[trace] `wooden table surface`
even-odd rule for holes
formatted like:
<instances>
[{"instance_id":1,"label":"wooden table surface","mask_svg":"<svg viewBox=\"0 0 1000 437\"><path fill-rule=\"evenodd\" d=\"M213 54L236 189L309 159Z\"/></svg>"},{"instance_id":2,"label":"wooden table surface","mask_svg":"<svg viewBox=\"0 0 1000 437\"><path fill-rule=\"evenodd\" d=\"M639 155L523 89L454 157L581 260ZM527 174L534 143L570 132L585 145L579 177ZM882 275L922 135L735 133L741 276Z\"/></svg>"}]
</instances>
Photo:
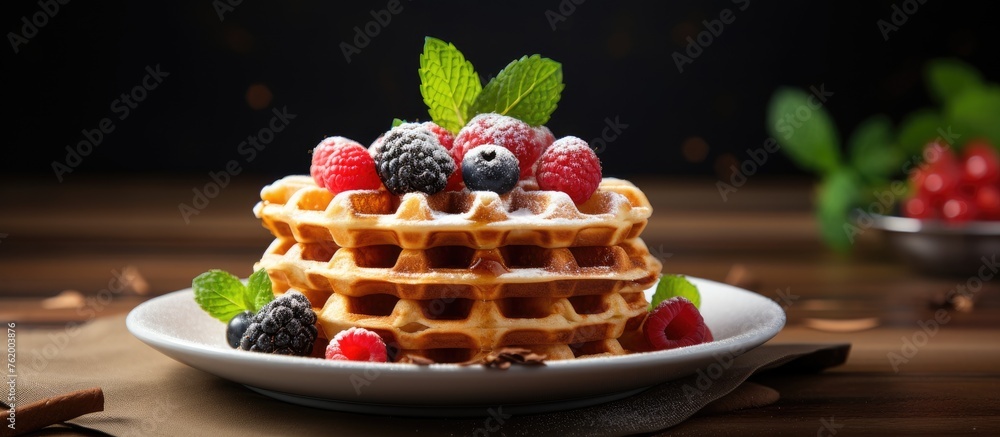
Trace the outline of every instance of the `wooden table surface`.
<instances>
[{"instance_id":1,"label":"wooden table surface","mask_svg":"<svg viewBox=\"0 0 1000 437\"><path fill-rule=\"evenodd\" d=\"M779 390L782 399L769 406L712 416L697 416L667 431L672 435L753 434L757 435L954 434L1000 435L1000 279L987 281L973 299L936 314L942 297L969 277L934 277L911 269L886 249L878 230L865 230L849 254L836 254L821 245L811 211L813 183L810 179L767 180L762 175L722 200L712 179L631 178L651 200L655 210L643 237L655 255L664 260L665 271L736 283L777 301L787 312L788 323L772 342L850 342L853 348L846 364L819 375L764 377L758 381ZM23 328L54 326L124 313L150 297L190 286L191 278L213 267L246 277L272 238L251 213L261 187L275 177L240 175L185 220L178 207L193 204L193 191L211 181L207 175L188 177L95 177L73 174L63 184L47 179L0 178L3 203L0 221L0 321L14 320ZM118 287L117 277L124 277L127 287Z\"/></svg>"}]
</instances>

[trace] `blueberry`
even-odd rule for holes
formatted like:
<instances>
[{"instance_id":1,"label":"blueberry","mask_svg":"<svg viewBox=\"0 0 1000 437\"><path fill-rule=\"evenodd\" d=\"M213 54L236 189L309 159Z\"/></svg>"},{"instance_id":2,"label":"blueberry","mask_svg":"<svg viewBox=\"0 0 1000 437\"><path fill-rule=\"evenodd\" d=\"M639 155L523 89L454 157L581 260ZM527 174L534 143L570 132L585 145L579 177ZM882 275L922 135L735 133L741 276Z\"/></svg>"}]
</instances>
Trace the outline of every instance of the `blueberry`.
<instances>
[{"instance_id":1,"label":"blueberry","mask_svg":"<svg viewBox=\"0 0 1000 437\"><path fill-rule=\"evenodd\" d=\"M505 147L489 144L475 147L466 153L462 161L462 175L467 188L474 191L491 191L501 194L511 191L516 185L520 176L519 162L516 156Z\"/></svg>"},{"instance_id":2,"label":"blueberry","mask_svg":"<svg viewBox=\"0 0 1000 437\"><path fill-rule=\"evenodd\" d=\"M250 325L253 313L249 311L245 311L238 314L230 320L227 326L226 335L229 345L234 348L238 348L242 337Z\"/></svg>"}]
</instances>

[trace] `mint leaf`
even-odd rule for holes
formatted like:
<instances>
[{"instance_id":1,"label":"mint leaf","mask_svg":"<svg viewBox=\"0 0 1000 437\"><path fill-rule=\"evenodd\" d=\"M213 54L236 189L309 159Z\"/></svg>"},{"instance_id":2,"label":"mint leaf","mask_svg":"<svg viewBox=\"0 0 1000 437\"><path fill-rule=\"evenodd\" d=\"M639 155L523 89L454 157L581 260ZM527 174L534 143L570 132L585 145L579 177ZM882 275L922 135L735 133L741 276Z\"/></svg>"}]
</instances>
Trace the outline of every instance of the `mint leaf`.
<instances>
[{"instance_id":1,"label":"mint leaf","mask_svg":"<svg viewBox=\"0 0 1000 437\"><path fill-rule=\"evenodd\" d=\"M246 287L247 291L247 302L250 306L249 310L255 313L259 311L262 307L274 299L275 297L272 290L272 285L269 276L265 270L261 269L254 272L248 279Z\"/></svg>"},{"instance_id":2,"label":"mint leaf","mask_svg":"<svg viewBox=\"0 0 1000 437\"><path fill-rule=\"evenodd\" d=\"M983 80L978 70L960 60L948 58L930 60L925 69L925 74L930 94L937 100L943 103L948 102L969 89L976 89L982 86Z\"/></svg>"},{"instance_id":3,"label":"mint leaf","mask_svg":"<svg viewBox=\"0 0 1000 437\"><path fill-rule=\"evenodd\" d=\"M419 75L421 79L420 91L424 101L428 107L432 121L451 132L456 134L472 116L470 108L482 88L479 77L471 64L454 45L432 37L427 37L420 59Z\"/></svg>"},{"instance_id":4,"label":"mint leaf","mask_svg":"<svg viewBox=\"0 0 1000 437\"><path fill-rule=\"evenodd\" d=\"M194 278L192 284L195 300L201 308L214 318L227 323L238 313L251 309L246 297L247 291L240 279L222 270L213 269Z\"/></svg>"},{"instance_id":5,"label":"mint leaf","mask_svg":"<svg viewBox=\"0 0 1000 437\"><path fill-rule=\"evenodd\" d=\"M696 308L700 308L700 293L696 286L683 276L677 275L664 274L660 277L659 282L650 303L650 310L654 309L663 301L677 296L687 298Z\"/></svg>"},{"instance_id":6,"label":"mint leaf","mask_svg":"<svg viewBox=\"0 0 1000 437\"><path fill-rule=\"evenodd\" d=\"M855 236L854 229L854 223L850 217L852 211L856 206L861 186L855 173L850 168L840 168L825 177L819 187L816 214L821 234L824 239L830 246L839 251L844 252L849 249Z\"/></svg>"},{"instance_id":7,"label":"mint leaf","mask_svg":"<svg viewBox=\"0 0 1000 437\"><path fill-rule=\"evenodd\" d=\"M901 156L892 141L891 126L890 120L885 115L875 115L862 122L855 130L847 142L853 167L863 176L871 180L883 180L900 171L901 161Z\"/></svg>"},{"instance_id":8,"label":"mint leaf","mask_svg":"<svg viewBox=\"0 0 1000 437\"><path fill-rule=\"evenodd\" d=\"M945 113L947 126L941 127L947 129L950 125L953 133L960 135L959 144L973 138L985 137L995 144L1000 144L1000 88L995 85L987 87L966 90L948 102L945 108Z\"/></svg>"},{"instance_id":9,"label":"mint leaf","mask_svg":"<svg viewBox=\"0 0 1000 437\"><path fill-rule=\"evenodd\" d=\"M482 89L473 106L474 114L493 112L517 118L533 126L545 125L555 110L564 88L561 63L536 55L523 57L510 63Z\"/></svg>"},{"instance_id":10,"label":"mint leaf","mask_svg":"<svg viewBox=\"0 0 1000 437\"><path fill-rule=\"evenodd\" d=\"M772 136L782 145L782 149L803 169L826 173L836 171L841 161L839 140L834 123L823 107L813 108L809 101L810 95L802 90L791 88L779 88L773 95L768 108L767 124Z\"/></svg>"},{"instance_id":11,"label":"mint leaf","mask_svg":"<svg viewBox=\"0 0 1000 437\"><path fill-rule=\"evenodd\" d=\"M391 127L396 127L405 123L407 123L407 121L399 118L394 118L391 124Z\"/></svg>"},{"instance_id":12,"label":"mint leaf","mask_svg":"<svg viewBox=\"0 0 1000 437\"><path fill-rule=\"evenodd\" d=\"M940 136L938 129L946 128L940 114L932 109L926 108L909 113L899 124L897 137L897 142L903 152L909 155L913 158L915 163L922 160L922 152L926 145L931 141Z\"/></svg>"}]
</instances>

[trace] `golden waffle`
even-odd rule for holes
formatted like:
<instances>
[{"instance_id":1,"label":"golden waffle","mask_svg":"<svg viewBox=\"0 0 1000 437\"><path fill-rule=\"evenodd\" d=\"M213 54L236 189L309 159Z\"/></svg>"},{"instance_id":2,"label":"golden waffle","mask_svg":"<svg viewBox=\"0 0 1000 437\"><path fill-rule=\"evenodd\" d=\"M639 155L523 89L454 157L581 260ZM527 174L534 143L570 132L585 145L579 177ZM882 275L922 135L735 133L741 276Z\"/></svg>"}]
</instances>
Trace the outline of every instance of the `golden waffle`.
<instances>
[{"instance_id":1,"label":"golden waffle","mask_svg":"<svg viewBox=\"0 0 1000 437\"><path fill-rule=\"evenodd\" d=\"M613 246L595 246L560 248L547 248L531 246L511 246L478 250L464 247L444 246L420 250L384 245L341 249L331 243L305 243L276 239L267 250L255 269L263 268L268 272L275 290L283 291L292 288L302 291L318 307L322 307L331 294L358 297L385 295L403 299L420 300L450 298L481 300L534 297L559 298L574 296L641 291L651 286L659 276L662 266L650 253L641 239L635 238Z\"/></svg>"},{"instance_id":2,"label":"golden waffle","mask_svg":"<svg viewBox=\"0 0 1000 437\"><path fill-rule=\"evenodd\" d=\"M429 358L436 362L462 362L481 358L493 350L506 346L527 348L537 353L547 354L549 359L566 359L580 356L601 354L620 355L628 351L618 340L636 336L647 313L648 303L642 291L563 297L506 298L494 300L481 300L458 298L422 300L399 299L388 295L376 295L379 299L333 294L319 315L319 322L328 336L356 325L377 332L392 348L400 350L397 355L410 354Z\"/></svg>"},{"instance_id":3,"label":"golden waffle","mask_svg":"<svg viewBox=\"0 0 1000 437\"><path fill-rule=\"evenodd\" d=\"M577 205L563 192L538 190L533 180L523 181L511 192L501 195L486 191L444 192L432 195L412 192L399 197L384 190L356 190L334 194L316 185L309 175L291 175L278 180L262 189L261 200L254 208L254 213L276 237L299 242L333 241L339 247L356 247L376 245L393 245L408 249L420 249L439 246L462 246L485 249L511 245L526 245L543 247L610 246L638 237L646 225L651 209L648 199L637 187L624 179L604 178L595 194L587 202Z\"/></svg>"}]
</instances>

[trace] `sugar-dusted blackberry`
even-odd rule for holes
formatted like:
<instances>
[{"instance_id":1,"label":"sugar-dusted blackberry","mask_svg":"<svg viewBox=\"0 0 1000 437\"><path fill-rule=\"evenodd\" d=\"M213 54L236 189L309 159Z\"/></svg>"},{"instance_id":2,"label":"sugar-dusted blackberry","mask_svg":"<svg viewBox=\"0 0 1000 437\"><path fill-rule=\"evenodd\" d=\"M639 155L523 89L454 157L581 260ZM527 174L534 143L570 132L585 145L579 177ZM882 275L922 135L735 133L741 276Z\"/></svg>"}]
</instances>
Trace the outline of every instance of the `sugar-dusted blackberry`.
<instances>
[{"instance_id":1,"label":"sugar-dusted blackberry","mask_svg":"<svg viewBox=\"0 0 1000 437\"><path fill-rule=\"evenodd\" d=\"M446 187L449 177L456 169L455 161L433 133L426 129L418 129L406 128L401 125L394 128L385 134L381 145L373 153L377 172L384 185L391 193L399 195L417 191L429 194L434 194L441 191Z\"/></svg>"},{"instance_id":2,"label":"sugar-dusted blackberry","mask_svg":"<svg viewBox=\"0 0 1000 437\"><path fill-rule=\"evenodd\" d=\"M519 162L516 156L509 150L500 146L490 144L477 146L465 154L462 163L462 176L467 188L474 191L491 191L501 194L507 193L513 189L519 180L520 174Z\"/></svg>"},{"instance_id":3,"label":"sugar-dusted blackberry","mask_svg":"<svg viewBox=\"0 0 1000 437\"><path fill-rule=\"evenodd\" d=\"M289 291L273 300L260 309L252 319L250 324L240 342L239 349L251 351L286 355L307 356L311 355L318 333L315 323L317 319L309 301L300 291Z\"/></svg>"}]
</instances>

